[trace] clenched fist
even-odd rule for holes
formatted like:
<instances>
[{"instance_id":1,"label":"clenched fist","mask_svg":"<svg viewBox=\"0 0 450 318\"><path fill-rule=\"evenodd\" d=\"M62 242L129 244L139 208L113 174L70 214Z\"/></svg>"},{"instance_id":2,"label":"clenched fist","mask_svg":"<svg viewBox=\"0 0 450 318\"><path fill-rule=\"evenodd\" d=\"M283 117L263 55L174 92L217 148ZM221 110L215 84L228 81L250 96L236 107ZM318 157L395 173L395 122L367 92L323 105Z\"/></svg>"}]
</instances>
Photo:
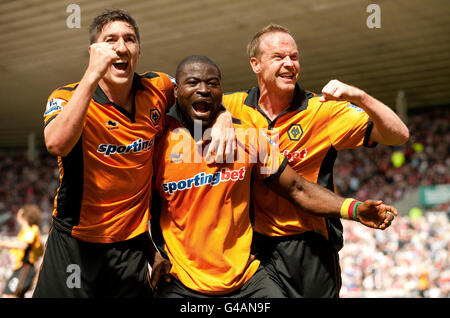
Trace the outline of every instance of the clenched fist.
<instances>
[{"instance_id":1,"label":"clenched fist","mask_svg":"<svg viewBox=\"0 0 450 318\"><path fill-rule=\"evenodd\" d=\"M106 42L100 42L98 43L93 43L89 48L90 58L89 60L88 71L99 79L103 77L107 71L108 67L117 62L121 59L114 49L112 45Z\"/></svg>"},{"instance_id":2,"label":"clenched fist","mask_svg":"<svg viewBox=\"0 0 450 318\"><path fill-rule=\"evenodd\" d=\"M319 99L319 101L324 102L331 100L348 101L354 104L359 104L360 101L365 92L358 88L353 86L348 85L337 80L331 80L323 87L322 91L322 95Z\"/></svg>"}]
</instances>

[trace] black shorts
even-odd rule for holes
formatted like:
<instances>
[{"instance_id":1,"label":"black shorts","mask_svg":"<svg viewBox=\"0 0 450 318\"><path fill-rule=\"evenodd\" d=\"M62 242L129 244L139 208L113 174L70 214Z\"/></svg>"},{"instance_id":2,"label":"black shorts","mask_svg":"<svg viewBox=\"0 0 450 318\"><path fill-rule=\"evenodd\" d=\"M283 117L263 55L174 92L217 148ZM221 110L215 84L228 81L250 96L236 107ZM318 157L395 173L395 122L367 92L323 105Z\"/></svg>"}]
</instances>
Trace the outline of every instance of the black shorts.
<instances>
[{"instance_id":1,"label":"black shorts","mask_svg":"<svg viewBox=\"0 0 450 318\"><path fill-rule=\"evenodd\" d=\"M30 289L33 284L34 279L36 274L36 271L33 264L25 263L20 268L16 269L8 280L5 286L3 293L7 295L12 295L19 298L23 298L26 292Z\"/></svg>"},{"instance_id":2,"label":"black shorts","mask_svg":"<svg viewBox=\"0 0 450 318\"><path fill-rule=\"evenodd\" d=\"M267 273L261 265L259 267L255 274L239 289L231 293L219 295L210 295L194 291L183 285L180 281L173 277L169 284L162 279L159 284L156 297L161 298L209 298L211 299L226 298L286 298L280 289L269 277Z\"/></svg>"},{"instance_id":3,"label":"black shorts","mask_svg":"<svg viewBox=\"0 0 450 318\"><path fill-rule=\"evenodd\" d=\"M127 298L134 297L153 297L149 282L148 253L149 236L145 233L127 241L105 244L84 242L74 238L68 233L58 228L54 223L50 230L33 298L87 298L102 297L106 298L117 297Z\"/></svg>"},{"instance_id":4,"label":"black shorts","mask_svg":"<svg viewBox=\"0 0 450 318\"><path fill-rule=\"evenodd\" d=\"M255 232L252 245L253 251L271 276L272 280L276 282L289 298L332 298L339 297L339 293L341 285L339 258L338 252L335 250L327 239L321 235L314 232L306 232L301 234L281 237L269 237Z\"/></svg>"}]
</instances>

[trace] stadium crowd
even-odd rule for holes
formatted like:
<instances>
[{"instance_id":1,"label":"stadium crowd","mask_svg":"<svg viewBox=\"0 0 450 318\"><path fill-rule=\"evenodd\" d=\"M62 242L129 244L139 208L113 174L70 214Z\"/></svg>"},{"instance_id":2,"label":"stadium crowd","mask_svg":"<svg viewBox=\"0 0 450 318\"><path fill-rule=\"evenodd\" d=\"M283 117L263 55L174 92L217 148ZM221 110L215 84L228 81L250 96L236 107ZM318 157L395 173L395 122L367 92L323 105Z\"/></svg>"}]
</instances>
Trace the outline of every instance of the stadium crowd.
<instances>
[{"instance_id":1,"label":"stadium crowd","mask_svg":"<svg viewBox=\"0 0 450 318\"><path fill-rule=\"evenodd\" d=\"M433 208L442 212L428 213L415 217L404 215L398 216L390 228L385 231L376 231L350 221L343 221L345 245L340 253L343 284L340 297L450 297L450 251L449 202ZM369 198L382 199L388 204L393 204L407 195L419 186L424 185L450 184L450 158L449 154L450 142L450 111L448 107L437 107L410 116L407 122L411 135L410 141L405 145L400 147L379 146L374 149L360 149L340 152L335 166L334 179L338 192L343 196L365 200ZM40 151L36 160L28 161L26 150L0 150L0 236L15 235L18 231L15 216L19 208L25 203L37 203L42 211L44 221L41 225L42 238L44 242L50 225L53 201L58 185L58 169L56 159L44 150ZM13 261L8 250L2 249L0 253L0 290L3 290L7 278L11 275Z\"/></svg>"},{"instance_id":2,"label":"stadium crowd","mask_svg":"<svg viewBox=\"0 0 450 318\"><path fill-rule=\"evenodd\" d=\"M396 202L412 192L416 187L443 184L450 184L450 158L449 154L450 142L450 107L437 107L410 116L407 122L410 133L410 139L407 144L400 147L392 147L378 146L373 149L363 148L341 151L338 156L335 166L334 175L334 180L339 192L342 196L356 197L360 200L365 200L369 198L381 198L388 204Z\"/></svg>"},{"instance_id":3,"label":"stadium crowd","mask_svg":"<svg viewBox=\"0 0 450 318\"><path fill-rule=\"evenodd\" d=\"M340 297L362 297L366 298L381 297L407 297L446 298L450 297L450 259L448 251L450 246L450 228L447 215L441 212L429 212L420 217L398 216L390 228L384 231L376 231L360 226L354 222L344 221L345 244L340 253L343 285L340 293Z\"/></svg>"},{"instance_id":4,"label":"stadium crowd","mask_svg":"<svg viewBox=\"0 0 450 318\"><path fill-rule=\"evenodd\" d=\"M449 253L450 235L449 220L450 206L448 202L432 208L438 213L426 213L418 217L404 215L406 211L400 211L403 216L397 217L390 228L383 232L365 228L353 222L343 221L345 245L340 253L343 284L340 297L450 297L450 258ZM450 128L450 109L446 107L438 107L410 116L408 123L411 136L409 142L401 147L388 147L378 146L374 149L362 148L340 152L337 159L334 173L335 183L340 194L346 197L353 197L363 200L370 198L383 200L392 205L411 193L420 186L450 184Z\"/></svg>"}]
</instances>

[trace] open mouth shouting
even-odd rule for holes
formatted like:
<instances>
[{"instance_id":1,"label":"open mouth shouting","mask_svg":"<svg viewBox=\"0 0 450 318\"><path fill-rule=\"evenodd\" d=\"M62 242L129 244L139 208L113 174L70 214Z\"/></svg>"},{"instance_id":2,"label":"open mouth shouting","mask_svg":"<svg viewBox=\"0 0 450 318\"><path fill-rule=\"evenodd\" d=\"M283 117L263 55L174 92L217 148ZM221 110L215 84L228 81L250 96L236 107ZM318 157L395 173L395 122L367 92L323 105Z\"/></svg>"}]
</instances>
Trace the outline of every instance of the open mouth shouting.
<instances>
[{"instance_id":1,"label":"open mouth shouting","mask_svg":"<svg viewBox=\"0 0 450 318\"><path fill-rule=\"evenodd\" d=\"M192 108L196 118L208 118L210 115L213 108L212 102L209 100L201 99L203 100L198 100L193 102L192 104Z\"/></svg>"},{"instance_id":2,"label":"open mouth shouting","mask_svg":"<svg viewBox=\"0 0 450 318\"><path fill-rule=\"evenodd\" d=\"M114 63L113 62L113 67L116 72L116 73L121 74L128 74L129 67L129 63L128 61L124 59L121 59Z\"/></svg>"}]
</instances>

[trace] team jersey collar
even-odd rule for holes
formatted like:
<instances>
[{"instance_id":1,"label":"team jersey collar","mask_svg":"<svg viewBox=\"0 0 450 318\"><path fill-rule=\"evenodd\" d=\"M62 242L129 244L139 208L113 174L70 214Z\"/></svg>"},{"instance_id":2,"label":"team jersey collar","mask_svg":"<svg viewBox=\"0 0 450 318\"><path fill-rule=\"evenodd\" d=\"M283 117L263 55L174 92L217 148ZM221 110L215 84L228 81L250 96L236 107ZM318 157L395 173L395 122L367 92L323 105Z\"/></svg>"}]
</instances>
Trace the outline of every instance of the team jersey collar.
<instances>
[{"instance_id":1,"label":"team jersey collar","mask_svg":"<svg viewBox=\"0 0 450 318\"><path fill-rule=\"evenodd\" d=\"M130 113L120 106L110 101L99 85L97 85L96 89L93 96L93 100L98 103L101 104L111 104L117 109L132 120L133 121L134 121L135 109L135 95L137 90L142 90L143 86L141 82L142 76L134 72L132 87L134 97L133 98L133 109L132 113Z\"/></svg>"},{"instance_id":2,"label":"team jersey collar","mask_svg":"<svg viewBox=\"0 0 450 318\"><path fill-rule=\"evenodd\" d=\"M303 110L307 108L309 98L313 97L313 94L304 90L296 83L295 88L294 97L290 107L286 111L297 110ZM245 105L252 107L257 108L259 107L258 103L260 96L260 92L259 87L253 87L248 91L248 95L244 101Z\"/></svg>"},{"instance_id":3,"label":"team jersey collar","mask_svg":"<svg viewBox=\"0 0 450 318\"><path fill-rule=\"evenodd\" d=\"M181 123L185 126L187 126L187 125L183 119L181 115L181 112L177 103L176 103L171 107L170 107L166 114L171 117L175 119Z\"/></svg>"},{"instance_id":4,"label":"team jersey collar","mask_svg":"<svg viewBox=\"0 0 450 318\"><path fill-rule=\"evenodd\" d=\"M115 104L109 100L109 99L100 87L98 84L97 87L94 93L93 98L94 101L100 104ZM134 73L133 79L132 90L134 91L142 89L143 85L142 87L141 78L143 77L136 73Z\"/></svg>"}]
</instances>

